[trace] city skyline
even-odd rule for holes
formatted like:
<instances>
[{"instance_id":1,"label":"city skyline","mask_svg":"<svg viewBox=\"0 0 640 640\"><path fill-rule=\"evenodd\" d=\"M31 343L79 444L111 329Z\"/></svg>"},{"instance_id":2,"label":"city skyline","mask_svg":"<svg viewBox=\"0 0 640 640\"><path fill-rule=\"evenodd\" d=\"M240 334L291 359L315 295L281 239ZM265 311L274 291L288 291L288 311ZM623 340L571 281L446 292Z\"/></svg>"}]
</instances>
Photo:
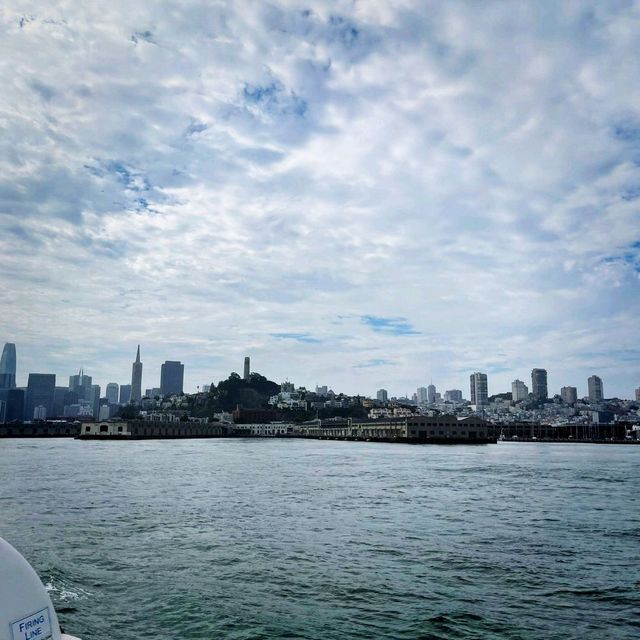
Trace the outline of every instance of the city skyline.
<instances>
[{"instance_id":1,"label":"city skyline","mask_svg":"<svg viewBox=\"0 0 640 640\"><path fill-rule=\"evenodd\" d=\"M475 378L487 387L486 397L508 392L513 394L517 387L520 400L530 393L536 398L536 393L516 377L502 388L493 387L492 376L483 371L468 374L466 385L459 381L455 384L434 384L432 377L426 386L419 381L411 388L395 391L388 391L395 385L387 383L383 388L362 390L352 393L333 385L329 379L321 382L336 392L369 397L379 397L379 392L383 390L388 398L410 398L415 394L420 398L421 392L429 403L433 402L436 391L444 398L447 390L462 390L462 396L473 403L473 393L469 387L469 376L473 387ZM141 345L137 345L136 356L129 379L118 380L118 374L107 381L101 381L100 388L106 392L109 385L116 384L118 388L125 387L131 390L133 379L139 374L138 382L141 398L145 389L162 389L163 368L166 368L166 375L171 377L171 383L167 377L167 388L176 389L180 388L186 393L193 393L211 383L216 384L233 372L247 379L247 373L250 369L250 356L242 356L241 367L233 368L208 382L200 381L191 388L184 385L186 366L182 361L166 360L158 368L158 377L151 380L151 386L145 378L142 367L144 363L141 358ZM585 391L581 393L581 383L562 383L556 388L552 385L547 386L548 370L540 368L532 368L530 377L542 376L545 392L539 399L551 398L556 395L562 396L563 389L576 389L577 398L590 397L592 380L596 380L600 390L604 387L602 377L592 372L583 382ZM68 376L70 390L79 386L91 389L93 377L84 373L84 368L80 367L79 373ZM67 386L58 384L65 376L56 372L34 371L25 373L26 378L31 374L48 374L52 373L56 376L57 386ZM634 385L628 396L621 396L610 394L603 397L635 398L639 387ZM293 379L294 383L311 390L320 382L297 381ZM256 371L279 383L292 380L291 375L277 380L269 376L268 371ZM16 343L4 343L11 346L15 366L16 350ZM26 387L26 382L22 386L17 376L18 387Z\"/></svg>"},{"instance_id":2,"label":"city skyline","mask_svg":"<svg viewBox=\"0 0 640 640\"><path fill-rule=\"evenodd\" d=\"M311 2L304 7L285 2L196 5L111 2L106 9L89 3L55 3L29 9L8 0L0 17L4 58L0 187L0 339L19 345L18 385L25 385L27 372L52 371L63 379L82 368L100 382L129 383L135 345L143 343L143 388L159 386L161 365L166 359L183 361L186 390L243 370L242 358L249 353L255 369L275 380L292 379L308 386L327 384L351 394L371 394L381 387L398 396L434 381L440 389L468 389L468 376L476 370L488 374L489 391L508 391L516 378L531 386L531 368L546 368L550 395L573 385L583 397L589 375L601 376L608 396L632 397L640 382L640 226L639 191L640 87L629 79L640 76L640 23L633 3L453 3Z\"/></svg>"}]
</instances>

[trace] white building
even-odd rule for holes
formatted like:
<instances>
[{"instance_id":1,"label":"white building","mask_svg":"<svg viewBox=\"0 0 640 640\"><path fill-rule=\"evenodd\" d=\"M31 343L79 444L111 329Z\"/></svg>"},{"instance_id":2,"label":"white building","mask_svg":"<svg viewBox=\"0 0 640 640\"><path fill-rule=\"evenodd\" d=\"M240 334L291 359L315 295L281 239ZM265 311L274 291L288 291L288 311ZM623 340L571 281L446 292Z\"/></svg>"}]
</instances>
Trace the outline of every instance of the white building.
<instances>
[{"instance_id":1,"label":"white building","mask_svg":"<svg viewBox=\"0 0 640 640\"><path fill-rule=\"evenodd\" d=\"M470 382L471 404L475 406L486 406L488 403L488 382L487 375L481 372L477 372L470 375Z\"/></svg>"},{"instance_id":2,"label":"white building","mask_svg":"<svg viewBox=\"0 0 640 640\"><path fill-rule=\"evenodd\" d=\"M512 401L515 402L523 401L528 399L529 390L524 382L518 379L517 379L512 382Z\"/></svg>"}]
</instances>

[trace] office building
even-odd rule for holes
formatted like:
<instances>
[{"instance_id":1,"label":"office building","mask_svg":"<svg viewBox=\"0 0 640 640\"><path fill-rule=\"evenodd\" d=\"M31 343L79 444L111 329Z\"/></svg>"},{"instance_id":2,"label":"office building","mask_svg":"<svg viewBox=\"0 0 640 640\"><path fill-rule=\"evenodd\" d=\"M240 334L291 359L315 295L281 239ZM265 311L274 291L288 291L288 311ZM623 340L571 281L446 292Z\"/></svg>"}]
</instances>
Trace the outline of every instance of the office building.
<instances>
[{"instance_id":1,"label":"office building","mask_svg":"<svg viewBox=\"0 0 640 640\"><path fill-rule=\"evenodd\" d=\"M131 402L136 403L140 401L142 397L142 378L143 364L140 359L140 345L138 345L137 350L136 359L132 366L132 377L130 399Z\"/></svg>"},{"instance_id":2,"label":"office building","mask_svg":"<svg viewBox=\"0 0 640 640\"><path fill-rule=\"evenodd\" d=\"M427 403L430 404L434 404L436 401L436 389L435 385L431 384L427 386Z\"/></svg>"},{"instance_id":3,"label":"office building","mask_svg":"<svg viewBox=\"0 0 640 640\"><path fill-rule=\"evenodd\" d=\"M160 395L164 396L173 395L178 395L183 393L184 365L178 361L165 361L165 363L161 365Z\"/></svg>"},{"instance_id":4,"label":"office building","mask_svg":"<svg viewBox=\"0 0 640 640\"><path fill-rule=\"evenodd\" d=\"M561 388L560 394L562 399L564 403L569 404L575 404L577 401L577 388L570 386L566 386Z\"/></svg>"},{"instance_id":5,"label":"office building","mask_svg":"<svg viewBox=\"0 0 640 640\"><path fill-rule=\"evenodd\" d=\"M316 395L318 395L324 397L328 395L328 387L325 385L321 386L316 386L316 392L315 390Z\"/></svg>"},{"instance_id":6,"label":"office building","mask_svg":"<svg viewBox=\"0 0 640 640\"><path fill-rule=\"evenodd\" d=\"M25 406L25 420L33 420L36 407L43 406L47 416L53 415L53 410L56 378L55 374L50 374L30 373L28 377L28 381Z\"/></svg>"},{"instance_id":7,"label":"office building","mask_svg":"<svg viewBox=\"0 0 640 640\"><path fill-rule=\"evenodd\" d=\"M595 402L601 401L604 399L603 386L602 379L595 375L593 375L588 378L588 396L590 401Z\"/></svg>"},{"instance_id":8,"label":"office building","mask_svg":"<svg viewBox=\"0 0 640 640\"><path fill-rule=\"evenodd\" d=\"M128 404L131 398L131 385L126 384L124 385L120 385L119 403L123 405Z\"/></svg>"},{"instance_id":9,"label":"office building","mask_svg":"<svg viewBox=\"0 0 640 640\"><path fill-rule=\"evenodd\" d=\"M101 389L100 385L92 385L91 388L89 398L86 399L91 403L92 410L92 414L96 420L98 419L100 402Z\"/></svg>"},{"instance_id":10,"label":"office building","mask_svg":"<svg viewBox=\"0 0 640 640\"><path fill-rule=\"evenodd\" d=\"M69 379L69 391L75 392L78 396L79 399L88 400L90 399L92 383L92 377L84 374L82 369L80 369L79 374L70 376Z\"/></svg>"},{"instance_id":11,"label":"office building","mask_svg":"<svg viewBox=\"0 0 640 640\"><path fill-rule=\"evenodd\" d=\"M636 401L640 401L640 387L639 387L635 389L635 397Z\"/></svg>"},{"instance_id":12,"label":"office building","mask_svg":"<svg viewBox=\"0 0 640 640\"><path fill-rule=\"evenodd\" d=\"M529 391L527 387L523 381L517 379L512 382L512 402L519 402L528 399Z\"/></svg>"},{"instance_id":13,"label":"office building","mask_svg":"<svg viewBox=\"0 0 640 640\"><path fill-rule=\"evenodd\" d=\"M427 388L423 387L419 387L418 389L417 387L416 397L416 401L419 405L423 405L427 404L428 398Z\"/></svg>"},{"instance_id":14,"label":"office building","mask_svg":"<svg viewBox=\"0 0 640 640\"><path fill-rule=\"evenodd\" d=\"M118 404L119 396L119 385L113 382L109 382L106 386L105 394L108 404Z\"/></svg>"},{"instance_id":15,"label":"office building","mask_svg":"<svg viewBox=\"0 0 640 640\"><path fill-rule=\"evenodd\" d=\"M548 399L547 371L544 369L533 368L531 373L532 385L532 394L535 400L544 400Z\"/></svg>"},{"instance_id":16,"label":"office building","mask_svg":"<svg viewBox=\"0 0 640 640\"><path fill-rule=\"evenodd\" d=\"M445 391L445 401L457 403L463 401L462 391L455 389Z\"/></svg>"},{"instance_id":17,"label":"office building","mask_svg":"<svg viewBox=\"0 0 640 640\"><path fill-rule=\"evenodd\" d=\"M470 375L470 382L471 404L475 406L486 406L488 403L488 382L487 375L481 372L477 372Z\"/></svg>"},{"instance_id":18,"label":"office building","mask_svg":"<svg viewBox=\"0 0 640 640\"><path fill-rule=\"evenodd\" d=\"M383 389L379 389L377 392L377 399L378 401L386 403L388 400L388 394L387 390Z\"/></svg>"},{"instance_id":19,"label":"office building","mask_svg":"<svg viewBox=\"0 0 640 640\"><path fill-rule=\"evenodd\" d=\"M149 388L145 390L143 398L155 399L156 397L159 398L163 395L160 387L155 387L157 388Z\"/></svg>"},{"instance_id":20,"label":"office building","mask_svg":"<svg viewBox=\"0 0 640 640\"><path fill-rule=\"evenodd\" d=\"M24 414L25 394L23 390L14 388L15 389L4 389L0 390L0 401L3 405L0 414L0 422L21 422L24 418Z\"/></svg>"},{"instance_id":21,"label":"office building","mask_svg":"<svg viewBox=\"0 0 640 640\"><path fill-rule=\"evenodd\" d=\"M250 356L249 358L248 356L244 358L244 373L243 377L245 381L249 381L250 377Z\"/></svg>"},{"instance_id":22,"label":"office building","mask_svg":"<svg viewBox=\"0 0 640 640\"><path fill-rule=\"evenodd\" d=\"M16 384L16 351L14 343L5 343L0 361L0 388L9 389L15 388Z\"/></svg>"}]
</instances>

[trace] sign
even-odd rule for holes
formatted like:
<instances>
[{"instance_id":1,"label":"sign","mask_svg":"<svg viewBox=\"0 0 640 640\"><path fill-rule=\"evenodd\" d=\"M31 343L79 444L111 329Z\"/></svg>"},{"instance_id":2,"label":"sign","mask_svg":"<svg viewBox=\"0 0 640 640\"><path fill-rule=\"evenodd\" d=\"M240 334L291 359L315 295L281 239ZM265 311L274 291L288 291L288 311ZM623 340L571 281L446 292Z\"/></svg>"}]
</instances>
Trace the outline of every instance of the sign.
<instances>
[{"instance_id":1,"label":"sign","mask_svg":"<svg viewBox=\"0 0 640 640\"><path fill-rule=\"evenodd\" d=\"M34 613L11 624L13 640L47 640L52 638L52 631L48 607Z\"/></svg>"}]
</instances>

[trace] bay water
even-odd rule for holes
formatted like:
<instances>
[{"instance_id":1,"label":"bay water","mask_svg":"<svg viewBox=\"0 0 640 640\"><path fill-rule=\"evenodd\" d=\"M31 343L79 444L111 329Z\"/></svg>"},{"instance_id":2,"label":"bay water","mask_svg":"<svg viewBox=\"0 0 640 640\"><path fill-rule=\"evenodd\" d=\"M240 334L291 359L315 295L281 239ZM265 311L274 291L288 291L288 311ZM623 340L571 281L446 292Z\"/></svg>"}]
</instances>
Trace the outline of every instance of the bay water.
<instances>
[{"instance_id":1,"label":"bay water","mask_svg":"<svg viewBox=\"0 0 640 640\"><path fill-rule=\"evenodd\" d=\"M37 439L0 440L0 533L32 563L46 585L66 631L87 640L167 640L283 638L328 639L363 638L627 639L640 638L640 446L516 443L481 446L427 446L302 440L232 439L114 442Z\"/></svg>"}]
</instances>

